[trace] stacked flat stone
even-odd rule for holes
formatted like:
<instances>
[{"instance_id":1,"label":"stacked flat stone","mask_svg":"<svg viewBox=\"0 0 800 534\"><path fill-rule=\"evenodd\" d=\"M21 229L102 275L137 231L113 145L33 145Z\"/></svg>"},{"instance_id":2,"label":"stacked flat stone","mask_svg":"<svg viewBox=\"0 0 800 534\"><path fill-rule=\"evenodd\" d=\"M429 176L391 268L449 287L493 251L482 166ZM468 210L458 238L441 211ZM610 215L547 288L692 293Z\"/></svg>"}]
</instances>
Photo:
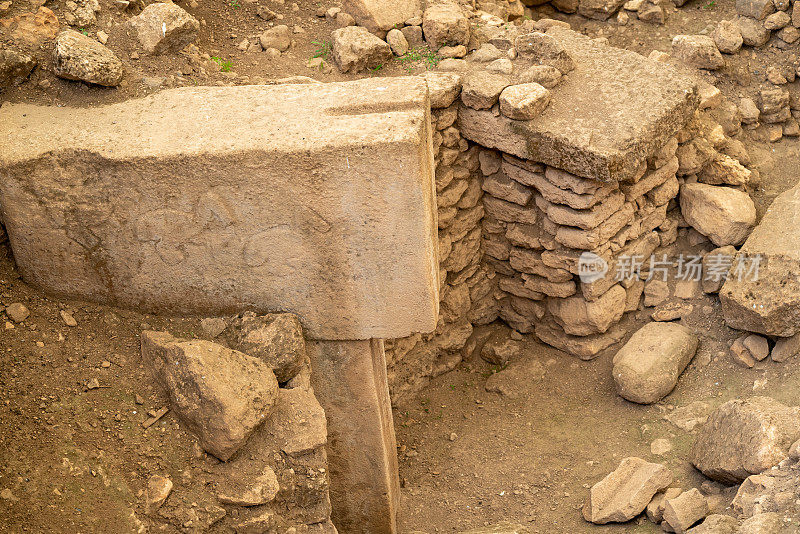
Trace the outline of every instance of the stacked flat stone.
<instances>
[{"instance_id":1,"label":"stacked flat stone","mask_svg":"<svg viewBox=\"0 0 800 534\"><path fill-rule=\"evenodd\" d=\"M420 388L426 381L455 367L462 359L461 350L472 333L473 325L489 324L496 319L498 306L495 297L494 273L482 265L480 222L484 216L483 193L478 165L479 147L472 145L461 136L457 126L458 100L461 90L461 75L448 73L428 73L428 80L431 97L431 122L434 127L433 142L438 211L440 271L440 317L437 329L433 334L412 336L387 342L386 346L389 380L394 401Z\"/></svg>"},{"instance_id":2,"label":"stacked flat stone","mask_svg":"<svg viewBox=\"0 0 800 534\"><path fill-rule=\"evenodd\" d=\"M508 296L501 301L500 317L522 332L534 331L543 341L587 359L620 339L620 333L612 328L627 310L637 308L643 287L641 281L630 279L618 283L614 269L620 256L649 256L660 243L658 228L666 222L669 203L678 193L676 141L673 137L628 181L616 183L581 177L558 168L521 159L494 151L484 151L481 156L485 195L484 248L487 260L498 272L499 286ZM610 267L607 276L589 283L583 283L579 277L579 259L584 252L590 252L605 260Z\"/></svg>"}]
</instances>

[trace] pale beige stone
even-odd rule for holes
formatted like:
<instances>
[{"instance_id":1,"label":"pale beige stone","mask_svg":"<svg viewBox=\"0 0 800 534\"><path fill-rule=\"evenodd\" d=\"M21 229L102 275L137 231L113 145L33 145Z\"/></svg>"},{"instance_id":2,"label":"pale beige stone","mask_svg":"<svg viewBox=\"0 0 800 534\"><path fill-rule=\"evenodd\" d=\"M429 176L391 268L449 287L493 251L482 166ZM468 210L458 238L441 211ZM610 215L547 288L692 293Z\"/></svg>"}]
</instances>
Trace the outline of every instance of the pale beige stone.
<instances>
[{"instance_id":1,"label":"pale beige stone","mask_svg":"<svg viewBox=\"0 0 800 534\"><path fill-rule=\"evenodd\" d=\"M147 98L93 109L51 108L24 104L4 105L0 111L0 206L16 262L24 279L46 291L70 297L160 312L212 314L236 310L287 311L298 314L309 337L321 339L393 338L435 329L439 286L428 110L427 87L421 78L380 78L351 82L323 84L185 88L163 91Z\"/></svg>"}]
</instances>

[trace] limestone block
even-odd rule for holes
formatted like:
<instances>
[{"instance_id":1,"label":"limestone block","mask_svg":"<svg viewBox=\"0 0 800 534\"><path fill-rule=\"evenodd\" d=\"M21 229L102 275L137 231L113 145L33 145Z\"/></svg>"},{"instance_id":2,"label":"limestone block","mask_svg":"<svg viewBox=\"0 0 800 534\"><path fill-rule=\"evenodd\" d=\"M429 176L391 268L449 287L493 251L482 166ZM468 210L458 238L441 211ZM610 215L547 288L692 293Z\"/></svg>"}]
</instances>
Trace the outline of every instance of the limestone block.
<instances>
[{"instance_id":1,"label":"limestone block","mask_svg":"<svg viewBox=\"0 0 800 534\"><path fill-rule=\"evenodd\" d=\"M418 15L422 10L422 4L420 0L404 0L400 1L390 0L345 0L342 4L343 10L353 16L358 25L367 28L370 32L387 31Z\"/></svg>"},{"instance_id":2,"label":"limestone block","mask_svg":"<svg viewBox=\"0 0 800 534\"><path fill-rule=\"evenodd\" d=\"M770 335L789 337L800 331L800 291L796 275L800 258L800 236L796 230L800 212L800 184L777 197L741 249L734 263L758 260L758 276L729 276L719 293L726 323L733 328Z\"/></svg>"},{"instance_id":3,"label":"limestone block","mask_svg":"<svg viewBox=\"0 0 800 534\"><path fill-rule=\"evenodd\" d=\"M463 136L486 147L495 148L523 159L541 162L583 177L604 181L618 181L634 176L643 161L668 142L693 114L699 102L696 82L667 65L649 60L636 53L615 48L566 29L554 26L546 32L559 42L574 60L576 66L560 83L552 93L550 104L540 115L524 123L502 116L495 116L490 110L476 109L463 105L458 109Z\"/></svg>"},{"instance_id":4,"label":"limestone block","mask_svg":"<svg viewBox=\"0 0 800 534\"><path fill-rule=\"evenodd\" d=\"M0 108L0 210L20 272L27 281L53 294L158 312L220 314L243 310L292 312L299 316L309 337L319 339L395 338L436 328L439 279L427 91L424 79L408 77L325 84L182 88L91 110L12 104Z\"/></svg>"}]
</instances>

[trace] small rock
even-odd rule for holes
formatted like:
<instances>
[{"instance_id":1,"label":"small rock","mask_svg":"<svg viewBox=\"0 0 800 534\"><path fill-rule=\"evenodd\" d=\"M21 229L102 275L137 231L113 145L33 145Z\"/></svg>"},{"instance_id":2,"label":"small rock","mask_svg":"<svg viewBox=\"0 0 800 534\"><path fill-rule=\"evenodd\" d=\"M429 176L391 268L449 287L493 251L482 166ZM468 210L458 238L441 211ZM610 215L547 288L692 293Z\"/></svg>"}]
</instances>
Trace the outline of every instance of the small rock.
<instances>
[{"instance_id":1,"label":"small rock","mask_svg":"<svg viewBox=\"0 0 800 534\"><path fill-rule=\"evenodd\" d=\"M650 502L656 493L667 488L673 479L672 473L663 465L647 462L641 458L630 457L622 460L618 468L592 487L588 498L583 508L583 515L586 520L596 524L604 524L612 522L626 522L640 514Z\"/></svg>"},{"instance_id":2,"label":"small rock","mask_svg":"<svg viewBox=\"0 0 800 534\"><path fill-rule=\"evenodd\" d=\"M527 83L506 87L501 93L499 99L501 113L507 117L518 120L529 120L534 118L541 114L548 105L550 101L550 92L538 83Z\"/></svg>"},{"instance_id":3,"label":"small rock","mask_svg":"<svg viewBox=\"0 0 800 534\"><path fill-rule=\"evenodd\" d=\"M153 512L162 506L170 494L173 488L173 484L170 479L159 475L152 475L148 480L146 494L146 503L148 512Z\"/></svg>"},{"instance_id":4,"label":"small rock","mask_svg":"<svg viewBox=\"0 0 800 534\"><path fill-rule=\"evenodd\" d=\"M709 36L695 35L676 35L672 41L672 56L691 66L701 69L716 70L724 65L724 60L719 51L713 39Z\"/></svg>"},{"instance_id":5,"label":"small rock","mask_svg":"<svg viewBox=\"0 0 800 534\"><path fill-rule=\"evenodd\" d=\"M738 484L750 475L758 474L785 459L790 445L800 437L800 409L788 407L768 397L752 397L747 399L737 399L726 402L713 412L699 434L691 453L691 463L708 477L726 484Z\"/></svg>"},{"instance_id":6,"label":"small rock","mask_svg":"<svg viewBox=\"0 0 800 534\"><path fill-rule=\"evenodd\" d=\"M756 47L760 47L766 44L769 40L771 35L770 31L766 29L760 21L749 17L739 16L733 21L738 27L743 39L745 45Z\"/></svg>"},{"instance_id":7,"label":"small rock","mask_svg":"<svg viewBox=\"0 0 800 534\"><path fill-rule=\"evenodd\" d=\"M549 65L558 69L562 74L566 74L575 68L575 63L573 59L561 43L550 35L538 31L518 36L515 42L515 47L521 57L531 59L536 63L540 65Z\"/></svg>"},{"instance_id":8,"label":"small rock","mask_svg":"<svg viewBox=\"0 0 800 534\"><path fill-rule=\"evenodd\" d=\"M395 56L403 56L409 51L409 44L403 32L395 28L390 30L387 34L386 40Z\"/></svg>"},{"instance_id":9,"label":"small rock","mask_svg":"<svg viewBox=\"0 0 800 534\"><path fill-rule=\"evenodd\" d=\"M705 293L718 293L722 286L729 270L732 265L736 251L735 247L729 245L714 249L703 256L703 273L702 288Z\"/></svg>"},{"instance_id":10,"label":"small rock","mask_svg":"<svg viewBox=\"0 0 800 534\"><path fill-rule=\"evenodd\" d=\"M37 63L35 59L30 56L9 48L0 49L0 88L20 83L27 78Z\"/></svg>"},{"instance_id":11,"label":"small rock","mask_svg":"<svg viewBox=\"0 0 800 534\"><path fill-rule=\"evenodd\" d=\"M213 339L219 336L227 327L227 321L221 317L214 317L210 318L203 318L200 323L203 333Z\"/></svg>"},{"instance_id":12,"label":"small rock","mask_svg":"<svg viewBox=\"0 0 800 534\"><path fill-rule=\"evenodd\" d=\"M200 25L198 21L187 12L176 4L170 3L154 3L149 5L138 15L130 19L129 23L133 29L140 44L147 53L152 54L177 53L196 39Z\"/></svg>"},{"instance_id":13,"label":"small rock","mask_svg":"<svg viewBox=\"0 0 800 534\"><path fill-rule=\"evenodd\" d=\"M113 87L121 83L124 71L122 62L112 51L93 39L73 30L65 30L59 34L56 39L54 51L54 73L58 76L65 79L82 81L94 84Z\"/></svg>"},{"instance_id":14,"label":"small rock","mask_svg":"<svg viewBox=\"0 0 800 534\"><path fill-rule=\"evenodd\" d=\"M663 521L671 528L673 532L680 533L686 532L691 526L705 518L708 513L708 505L706 499L697 488L693 488L672 499L666 499L664 504Z\"/></svg>"},{"instance_id":15,"label":"small rock","mask_svg":"<svg viewBox=\"0 0 800 534\"><path fill-rule=\"evenodd\" d=\"M510 75L513 71L513 64L510 59L506 58L502 58L494 61L490 63L486 66L486 71L495 73Z\"/></svg>"},{"instance_id":16,"label":"small rock","mask_svg":"<svg viewBox=\"0 0 800 534\"><path fill-rule=\"evenodd\" d=\"M736 534L739 527L739 522L734 518L730 516L718 514L713 514L706 517L706 519L699 525L687 531L690 534Z\"/></svg>"},{"instance_id":17,"label":"small rock","mask_svg":"<svg viewBox=\"0 0 800 534\"><path fill-rule=\"evenodd\" d=\"M668 283L665 281L654 278L646 282L644 289L644 306L648 307L657 306L665 302L670 296L670 289Z\"/></svg>"},{"instance_id":18,"label":"small rock","mask_svg":"<svg viewBox=\"0 0 800 534\"><path fill-rule=\"evenodd\" d=\"M263 49L266 50L270 48L273 48L281 52L288 50L291 44L291 33L289 27L286 25L279 25L265 31L259 35L259 41Z\"/></svg>"},{"instance_id":19,"label":"small rock","mask_svg":"<svg viewBox=\"0 0 800 534\"><path fill-rule=\"evenodd\" d=\"M795 530L785 526L780 514L773 512L757 514L745 520L739 527L736 534L788 534Z\"/></svg>"},{"instance_id":20,"label":"small rock","mask_svg":"<svg viewBox=\"0 0 800 534\"><path fill-rule=\"evenodd\" d=\"M769 356L769 348L767 339L758 335L749 335L744 338L743 343L750 353L753 358L757 361L762 361Z\"/></svg>"},{"instance_id":21,"label":"small rock","mask_svg":"<svg viewBox=\"0 0 800 534\"><path fill-rule=\"evenodd\" d=\"M488 338L481 351L481 357L486 361L495 365L505 365L510 361L518 359L523 349L523 343L509 338L507 330L497 330Z\"/></svg>"},{"instance_id":22,"label":"small rock","mask_svg":"<svg viewBox=\"0 0 800 534\"><path fill-rule=\"evenodd\" d=\"M679 496L683 491L679 488L667 488L664 492L660 492L656 494L646 508L646 515L652 522L657 524L662 522L663 518L663 513L666 499L670 499Z\"/></svg>"},{"instance_id":23,"label":"small rock","mask_svg":"<svg viewBox=\"0 0 800 534\"><path fill-rule=\"evenodd\" d=\"M431 49L436 50L444 46L468 45L470 36L470 24L464 13L456 3L443 2L429 6L423 13L422 29L426 40Z\"/></svg>"},{"instance_id":24,"label":"small rock","mask_svg":"<svg viewBox=\"0 0 800 534\"><path fill-rule=\"evenodd\" d=\"M535 65L526 69L518 75L518 81L521 83L537 83L548 89L555 87L562 80L562 73L557 69L549 65Z\"/></svg>"},{"instance_id":25,"label":"small rock","mask_svg":"<svg viewBox=\"0 0 800 534\"><path fill-rule=\"evenodd\" d=\"M217 495L219 501L223 504L248 507L266 504L274 500L280 489L279 483L276 475L273 469L268 466L266 466L261 474L251 481L245 481L239 480L223 482L221 490Z\"/></svg>"},{"instance_id":26,"label":"small rock","mask_svg":"<svg viewBox=\"0 0 800 534\"><path fill-rule=\"evenodd\" d=\"M795 334L797 335L787 338L780 338L776 343L772 351L771 356L772 360L779 363L783 362L800 354L800 334Z\"/></svg>"},{"instance_id":27,"label":"small rock","mask_svg":"<svg viewBox=\"0 0 800 534\"><path fill-rule=\"evenodd\" d=\"M663 418L668 421L680 429L687 432L692 432L697 426L705 423L708 417L710 407L707 403L700 401L695 401L687 405L676 409Z\"/></svg>"},{"instance_id":28,"label":"small rock","mask_svg":"<svg viewBox=\"0 0 800 534\"><path fill-rule=\"evenodd\" d=\"M694 308L692 304L673 302L675 303L667 303L657 308L651 315L652 321L663 322L668 322L678 320L691 314Z\"/></svg>"},{"instance_id":29,"label":"small rock","mask_svg":"<svg viewBox=\"0 0 800 534\"><path fill-rule=\"evenodd\" d=\"M333 43L333 57L342 72L356 72L379 67L392 58L392 51L389 44L372 34L364 28L355 26L350 26L336 30L332 33Z\"/></svg>"},{"instance_id":30,"label":"small rock","mask_svg":"<svg viewBox=\"0 0 800 534\"><path fill-rule=\"evenodd\" d=\"M673 448L672 443L668 439L662 438L654 440L651 444L651 453L658 456L662 456L670 452Z\"/></svg>"},{"instance_id":31,"label":"small rock","mask_svg":"<svg viewBox=\"0 0 800 534\"><path fill-rule=\"evenodd\" d=\"M66 326L71 327L77 327L77 322L71 313L65 310L61 310L60 315L62 319Z\"/></svg>"},{"instance_id":32,"label":"small rock","mask_svg":"<svg viewBox=\"0 0 800 534\"><path fill-rule=\"evenodd\" d=\"M100 387L99 381L97 378L93 377L87 381L86 386L87 390L92 390L101 388Z\"/></svg>"},{"instance_id":33,"label":"small rock","mask_svg":"<svg viewBox=\"0 0 800 534\"><path fill-rule=\"evenodd\" d=\"M465 105L474 109L486 109L490 108L498 102L501 92L512 83L507 76L480 71L476 71L466 76L463 81L461 96L462 101Z\"/></svg>"},{"instance_id":34,"label":"small rock","mask_svg":"<svg viewBox=\"0 0 800 534\"><path fill-rule=\"evenodd\" d=\"M424 76L426 80L428 87L431 108L438 109L449 107L460 94L462 83L462 75L455 73L426 72Z\"/></svg>"},{"instance_id":35,"label":"small rock","mask_svg":"<svg viewBox=\"0 0 800 534\"><path fill-rule=\"evenodd\" d=\"M24 304L17 302L8 305L5 309L6 313L11 320L16 323L20 323L24 321L29 317L30 313L28 309Z\"/></svg>"},{"instance_id":36,"label":"small rock","mask_svg":"<svg viewBox=\"0 0 800 534\"><path fill-rule=\"evenodd\" d=\"M307 360L304 338L301 324L297 316L287 313L283 314L279 313L262 316L247 316L233 321L230 328L229 347L261 360L269 366L274 372L279 383L286 383L298 374Z\"/></svg>"},{"instance_id":37,"label":"small rock","mask_svg":"<svg viewBox=\"0 0 800 534\"><path fill-rule=\"evenodd\" d=\"M754 226L756 217L755 206L748 194L731 188L697 183L685 183L680 190L680 202L681 212L686 222L711 240L718 247L728 245L739 245L743 243Z\"/></svg>"},{"instance_id":38,"label":"small rock","mask_svg":"<svg viewBox=\"0 0 800 534\"><path fill-rule=\"evenodd\" d=\"M651 404L658 401L673 390L680 376L694 356L698 345L698 338L685 327L672 323L649 323L636 332L614 357L612 373L618 394L627 400L641 404Z\"/></svg>"},{"instance_id":39,"label":"small rock","mask_svg":"<svg viewBox=\"0 0 800 534\"><path fill-rule=\"evenodd\" d=\"M764 25L765 29L772 31L776 31L783 28L791 23L791 16L787 13L783 11L779 11L768 16L764 21Z\"/></svg>"},{"instance_id":40,"label":"small rock","mask_svg":"<svg viewBox=\"0 0 800 534\"><path fill-rule=\"evenodd\" d=\"M743 44L743 38L739 26L730 20L721 20L711 35L717 48L723 53L734 54L740 50Z\"/></svg>"}]
</instances>

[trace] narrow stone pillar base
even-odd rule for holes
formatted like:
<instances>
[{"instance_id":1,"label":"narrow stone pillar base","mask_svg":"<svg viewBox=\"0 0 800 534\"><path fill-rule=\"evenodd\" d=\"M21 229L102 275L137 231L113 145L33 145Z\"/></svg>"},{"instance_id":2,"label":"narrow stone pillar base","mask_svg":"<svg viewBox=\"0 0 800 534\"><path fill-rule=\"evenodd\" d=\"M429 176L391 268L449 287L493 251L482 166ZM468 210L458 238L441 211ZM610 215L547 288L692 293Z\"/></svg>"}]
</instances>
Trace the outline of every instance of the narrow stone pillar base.
<instances>
[{"instance_id":1,"label":"narrow stone pillar base","mask_svg":"<svg viewBox=\"0 0 800 534\"><path fill-rule=\"evenodd\" d=\"M325 410L328 426L328 444L327 449L330 474L330 491L333 509L332 520L340 532L350 534L394 534L396 530L396 514L399 498L399 483L395 436L387 382L384 344L382 340L374 339L363 341L311 341L307 346L312 364L312 384L316 395Z\"/></svg>"}]
</instances>

